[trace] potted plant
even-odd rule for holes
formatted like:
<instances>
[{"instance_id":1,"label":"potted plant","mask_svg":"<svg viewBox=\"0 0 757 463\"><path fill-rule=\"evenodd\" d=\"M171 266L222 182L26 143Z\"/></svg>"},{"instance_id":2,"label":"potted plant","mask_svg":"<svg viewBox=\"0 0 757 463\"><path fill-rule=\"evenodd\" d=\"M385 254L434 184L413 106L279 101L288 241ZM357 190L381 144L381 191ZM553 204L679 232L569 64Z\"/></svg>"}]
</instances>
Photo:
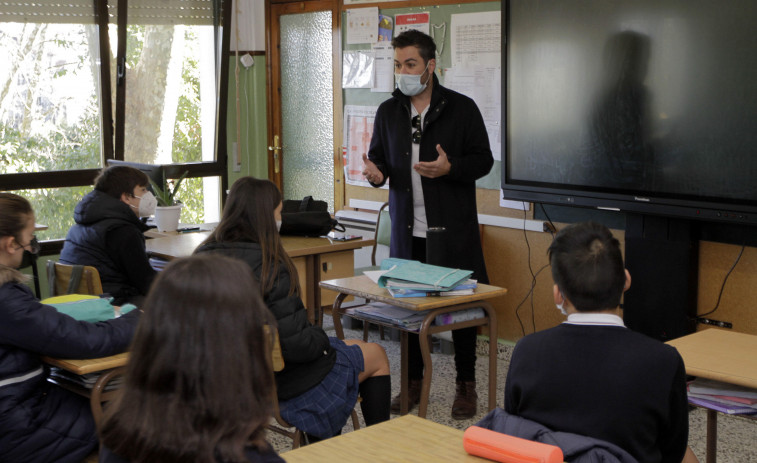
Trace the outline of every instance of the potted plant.
<instances>
[{"instance_id":1,"label":"potted plant","mask_svg":"<svg viewBox=\"0 0 757 463\"><path fill-rule=\"evenodd\" d=\"M157 205L155 215L155 220L158 230L162 232L169 231L176 231L178 227L180 213L183 204L174 198L184 178L189 174L186 170L178 179L167 181L164 170L162 185L159 185L151 179L150 181L157 201Z\"/></svg>"}]
</instances>

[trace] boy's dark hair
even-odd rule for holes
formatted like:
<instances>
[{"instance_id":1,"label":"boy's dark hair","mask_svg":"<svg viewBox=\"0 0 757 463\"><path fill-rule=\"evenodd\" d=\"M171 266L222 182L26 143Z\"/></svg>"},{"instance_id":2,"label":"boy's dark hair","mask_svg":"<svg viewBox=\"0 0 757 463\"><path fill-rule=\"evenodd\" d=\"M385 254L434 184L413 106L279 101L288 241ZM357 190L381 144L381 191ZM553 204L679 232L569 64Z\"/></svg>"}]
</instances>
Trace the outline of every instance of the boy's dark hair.
<instances>
[{"instance_id":1,"label":"boy's dark hair","mask_svg":"<svg viewBox=\"0 0 757 463\"><path fill-rule=\"evenodd\" d=\"M391 44L394 49L399 48L405 48L409 46L413 46L417 47L420 55L425 61L427 64L430 59L435 59L436 47L433 39L428 35L416 30L408 30L393 38Z\"/></svg>"},{"instance_id":2,"label":"boy's dark hair","mask_svg":"<svg viewBox=\"0 0 757 463\"><path fill-rule=\"evenodd\" d=\"M95 180L95 189L115 198L119 199L124 192L128 195L132 195L136 186L149 186L149 178L145 173L135 168L127 166L111 166L102 170Z\"/></svg>"},{"instance_id":3,"label":"boy's dark hair","mask_svg":"<svg viewBox=\"0 0 757 463\"><path fill-rule=\"evenodd\" d=\"M551 265L553 280L563 294L579 312L590 312L611 309L619 306L625 283L625 271L619 242L605 226L592 222L572 224L561 230L556 236L548 250Z\"/></svg>"}]
</instances>

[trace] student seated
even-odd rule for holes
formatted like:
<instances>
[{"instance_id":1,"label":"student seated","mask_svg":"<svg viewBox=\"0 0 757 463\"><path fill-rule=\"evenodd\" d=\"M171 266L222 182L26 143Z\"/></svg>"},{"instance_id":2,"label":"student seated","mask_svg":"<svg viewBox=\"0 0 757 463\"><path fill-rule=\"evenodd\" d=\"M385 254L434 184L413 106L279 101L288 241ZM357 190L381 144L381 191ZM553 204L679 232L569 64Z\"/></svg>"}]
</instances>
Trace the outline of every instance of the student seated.
<instances>
[{"instance_id":1,"label":"student seated","mask_svg":"<svg viewBox=\"0 0 757 463\"><path fill-rule=\"evenodd\" d=\"M273 377L271 349L275 322L265 306L250 270L243 262L219 255L200 255L172 261L157 278L143 305L144 311L135 336L124 380L123 393L107 407L101 433L100 463L145 462L177 463L254 462L268 463L283 462L265 441L265 431L272 412Z\"/></svg>"},{"instance_id":2,"label":"student seated","mask_svg":"<svg viewBox=\"0 0 757 463\"><path fill-rule=\"evenodd\" d=\"M362 398L361 407L366 424L370 425L389 419L390 395L391 391L388 360L385 352L381 346L356 340L343 341L328 337L322 328L310 324L300 294L298 275L292 260L283 249L278 229L281 220L282 196L275 184L267 180L244 177L236 181L230 190L220 223L208 239L195 251L217 253L241 259L249 265L259 282L264 301L277 320L285 368L276 374L280 413L285 420L311 436L327 438L340 432L356 403L358 392Z\"/></svg>"},{"instance_id":3,"label":"student seated","mask_svg":"<svg viewBox=\"0 0 757 463\"><path fill-rule=\"evenodd\" d=\"M681 462L685 455L697 460L687 447L689 421L684 364L676 349L625 327L619 309L622 293L630 287L632 277L624 267L619 243L607 228L595 223L580 223L566 227L557 234L548 251L554 281L553 296L558 309L569 318L562 325L523 337L515 347L507 376L505 391L505 412L534 421L552 430L580 434L612 443L629 453L640 462Z\"/></svg>"},{"instance_id":4,"label":"student seated","mask_svg":"<svg viewBox=\"0 0 757 463\"><path fill-rule=\"evenodd\" d=\"M68 232L59 260L64 264L94 266L99 272L104 292L114 297L114 304L119 305L128 302L139 304L147 293L156 273L150 265L146 253L144 232L148 227L140 221L140 217L147 217L155 213L156 199L148 190L149 178L142 172L129 166L112 166L103 170L95 180L95 188L78 203L74 212L75 225Z\"/></svg>"},{"instance_id":5,"label":"student seated","mask_svg":"<svg viewBox=\"0 0 757 463\"><path fill-rule=\"evenodd\" d=\"M31 205L25 198L11 193L0 193L0 460L6 463L21 462L80 462L98 446L95 427L88 399L63 389L47 381L48 371L41 360L42 356L65 358L97 358L116 354L126 350L134 332L139 311L135 310L117 319L93 324L76 320L40 303L25 282L28 278L17 270L24 263L32 263L40 248L34 236L35 218Z\"/></svg>"}]
</instances>

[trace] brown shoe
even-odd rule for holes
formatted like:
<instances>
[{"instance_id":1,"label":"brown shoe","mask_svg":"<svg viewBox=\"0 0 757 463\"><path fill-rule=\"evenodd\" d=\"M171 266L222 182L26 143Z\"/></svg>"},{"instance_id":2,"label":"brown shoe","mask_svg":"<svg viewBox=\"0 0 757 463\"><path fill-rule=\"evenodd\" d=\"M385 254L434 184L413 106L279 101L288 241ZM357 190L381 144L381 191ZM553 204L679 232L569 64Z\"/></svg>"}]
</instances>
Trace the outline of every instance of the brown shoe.
<instances>
[{"instance_id":1,"label":"brown shoe","mask_svg":"<svg viewBox=\"0 0 757 463\"><path fill-rule=\"evenodd\" d=\"M412 410L420 401L422 384L422 380L413 380L409 380L408 393L408 397L409 401L408 406L408 412ZM399 394L391 400L391 412L397 414L401 413L401 394Z\"/></svg>"},{"instance_id":2,"label":"brown shoe","mask_svg":"<svg viewBox=\"0 0 757 463\"><path fill-rule=\"evenodd\" d=\"M456 395L452 407L451 415L453 419L459 420L472 418L477 413L477 400L476 385L475 381L456 381Z\"/></svg>"}]
</instances>

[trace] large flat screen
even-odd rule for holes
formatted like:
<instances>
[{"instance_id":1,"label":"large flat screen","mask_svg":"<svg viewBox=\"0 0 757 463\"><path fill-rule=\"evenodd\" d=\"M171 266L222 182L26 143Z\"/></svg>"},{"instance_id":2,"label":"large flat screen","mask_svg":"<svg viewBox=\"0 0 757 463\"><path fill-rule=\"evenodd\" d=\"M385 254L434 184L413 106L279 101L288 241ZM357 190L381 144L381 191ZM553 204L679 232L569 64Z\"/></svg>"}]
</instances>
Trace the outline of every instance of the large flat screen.
<instances>
[{"instance_id":1,"label":"large flat screen","mask_svg":"<svg viewBox=\"0 0 757 463\"><path fill-rule=\"evenodd\" d=\"M507 28L502 61L507 63L503 109L508 141L504 145L502 185L505 198L739 223L757 223L757 25L757 0L509 0L502 16Z\"/></svg>"}]
</instances>

